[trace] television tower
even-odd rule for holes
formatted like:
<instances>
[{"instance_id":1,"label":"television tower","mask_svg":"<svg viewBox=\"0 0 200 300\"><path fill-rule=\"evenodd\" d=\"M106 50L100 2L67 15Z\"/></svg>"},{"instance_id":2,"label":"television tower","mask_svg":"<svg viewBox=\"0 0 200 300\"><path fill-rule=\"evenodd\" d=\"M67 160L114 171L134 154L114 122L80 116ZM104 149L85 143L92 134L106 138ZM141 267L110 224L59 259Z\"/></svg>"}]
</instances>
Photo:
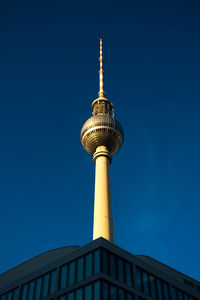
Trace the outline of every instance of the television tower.
<instances>
[{"instance_id":1,"label":"television tower","mask_svg":"<svg viewBox=\"0 0 200 300\"><path fill-rule=\"evenodd\" d=\"M85 150L91 155L93 155L93 159L95 164L95 185L94 208L93 238L93 240L102 237L112 242L113 242L113 228L112 209L111 200L110 177L110 164L112 160L112 155L118 151L123 143L124 137L123 130L119 123L114 116L113 104L104 96L103 73L102 39L100 39L100 54L99 89L98 98L94 100L92 104L93 116L88 119L83 126L81 132L81 142Z\"/></svg>"}]
</instances>

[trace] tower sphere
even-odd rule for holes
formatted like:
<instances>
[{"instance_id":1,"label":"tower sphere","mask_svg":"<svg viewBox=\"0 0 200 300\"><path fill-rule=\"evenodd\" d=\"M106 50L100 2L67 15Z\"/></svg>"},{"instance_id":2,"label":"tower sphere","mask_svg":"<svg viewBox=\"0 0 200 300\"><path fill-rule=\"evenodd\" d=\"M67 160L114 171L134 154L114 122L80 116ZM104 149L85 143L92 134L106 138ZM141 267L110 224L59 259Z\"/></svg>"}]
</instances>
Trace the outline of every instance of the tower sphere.
<instances>
[{"instance_id":1,"label":"tower sphere","mask_svg":"<svg viewBox=\"0 0 200 300\"><path fill-rule=\"evenodd\" d=\"M120 148L123 143L124 138L123 131L120 124L113 116L109 115L105 115L101 114L103 115L95 115L88 119L83 126L81 132L81 142L84 148L89 154L93 155L98 147L101 146L106 146L111 154L112 155L116 153Z\"/></svg>"}]
</instances>

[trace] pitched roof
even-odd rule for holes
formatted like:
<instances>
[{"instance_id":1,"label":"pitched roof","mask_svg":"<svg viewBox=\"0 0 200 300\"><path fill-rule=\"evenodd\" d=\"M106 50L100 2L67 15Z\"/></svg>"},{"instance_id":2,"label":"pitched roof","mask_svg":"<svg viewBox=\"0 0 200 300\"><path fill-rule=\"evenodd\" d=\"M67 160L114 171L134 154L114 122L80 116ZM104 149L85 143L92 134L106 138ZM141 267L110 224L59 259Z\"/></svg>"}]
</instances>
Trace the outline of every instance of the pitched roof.
<instances>
[{"instance_id":1,"label":"pitched roof","mask_svg":"<svg viewBox=\"0 0 200 300\"><path fill-rule=\"evenodd\" d=\"M0 275L0 289L7 285L11 282L15 281L15 280L25 276L30 273L30 269L32 273L33 272L46 265L47 265L65 255L78 248L78 246L65 246L67 247L63 247L51 250L41 254L19 265L4 273Z\"/></svg>"}]
</instances>

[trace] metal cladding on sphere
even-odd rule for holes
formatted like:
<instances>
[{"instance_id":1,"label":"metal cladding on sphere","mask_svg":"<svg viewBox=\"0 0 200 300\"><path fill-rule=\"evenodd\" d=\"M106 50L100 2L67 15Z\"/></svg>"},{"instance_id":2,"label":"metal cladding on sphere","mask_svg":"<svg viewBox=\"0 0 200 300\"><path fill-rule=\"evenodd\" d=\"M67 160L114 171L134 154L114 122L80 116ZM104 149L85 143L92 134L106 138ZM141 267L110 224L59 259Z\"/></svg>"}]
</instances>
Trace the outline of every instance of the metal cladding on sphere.
<instances>
[{"instance_id":1,"label":"metal cladding on sphere","mask_svg":"<svg viewBox=\"0 0 200 300\"><path fill-rule=\"evenodd\" d=\"M119 122L113 117L109 115L96 115L88 119L84 125L81 131L81 142L84 148L89 154L93 155L98 147L101 146L106 146L112 155L116 153L120 148L123 143L124 138L123 131Z\"/></svg>"}]
</instances>

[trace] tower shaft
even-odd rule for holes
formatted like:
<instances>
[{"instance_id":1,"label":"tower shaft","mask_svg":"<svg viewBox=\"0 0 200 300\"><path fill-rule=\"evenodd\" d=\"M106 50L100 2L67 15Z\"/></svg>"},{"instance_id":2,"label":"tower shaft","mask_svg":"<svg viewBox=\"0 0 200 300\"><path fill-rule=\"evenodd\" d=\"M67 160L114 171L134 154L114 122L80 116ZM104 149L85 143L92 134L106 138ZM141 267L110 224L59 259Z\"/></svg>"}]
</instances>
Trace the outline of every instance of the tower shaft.
<instances>
[{"instance_id":1,"label":"tower shaft","mask_svg":"<svg viewBox=\"0 0 200 300\"><path fill-rule=\"evenodd\" d=\"M112 242L113 242L113 227L112 210L111 199L110 176L110 167L111 155L108 150L106 146L99 146L94 154L95 170L95 186L94 209L94 213L93 236L93 240L98 239L96 238L102 237Z\"/></svg>"}]
</instances>

